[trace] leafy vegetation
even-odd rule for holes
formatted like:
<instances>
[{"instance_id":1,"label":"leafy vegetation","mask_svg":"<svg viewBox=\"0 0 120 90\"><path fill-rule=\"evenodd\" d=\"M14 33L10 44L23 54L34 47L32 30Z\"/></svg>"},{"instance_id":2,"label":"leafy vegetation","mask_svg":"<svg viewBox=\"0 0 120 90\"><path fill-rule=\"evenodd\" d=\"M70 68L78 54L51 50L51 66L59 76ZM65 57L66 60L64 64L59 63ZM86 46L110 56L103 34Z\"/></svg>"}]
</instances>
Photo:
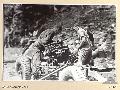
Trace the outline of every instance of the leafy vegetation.
<instances>
[{"instance_id":1,"label":"leafy vegetation","mask_svg":"<svg viewBox=\"0 0 120 90\"><path fill-rule=\"evenodd\" d=\"M22 37L26 36L28 37L30 32L32 35L34 31L38 30L39 32L38 36L41 35L39 34L45 30L48 30L49 33L50 28L52 28L56 25L60 25L58 24L62 23L62 29L63 29L62 33L64 33L62 36L66 37L62 39L69 38L70 38L70 35L73 35L72 29L69 30L65 28L70 28L74 26L76 23L80 25L78 26L85 27L89 27L89 30L93 32L94 34L95 35L99 33L100 32L106 32L110 30L111 30L111 25L115 25L116 21L116 17L115 19L116 13L115 14L116 7L113 5L48 5L30 4L4 4L4 23L5 27L7 27L9 31L18 32L18 34ZM13 37L15 33L13 33ZM115 31L115 29L112 30ZM70 32L69 32L70 30L72 31Z\"/></svg>"}]
</instances>

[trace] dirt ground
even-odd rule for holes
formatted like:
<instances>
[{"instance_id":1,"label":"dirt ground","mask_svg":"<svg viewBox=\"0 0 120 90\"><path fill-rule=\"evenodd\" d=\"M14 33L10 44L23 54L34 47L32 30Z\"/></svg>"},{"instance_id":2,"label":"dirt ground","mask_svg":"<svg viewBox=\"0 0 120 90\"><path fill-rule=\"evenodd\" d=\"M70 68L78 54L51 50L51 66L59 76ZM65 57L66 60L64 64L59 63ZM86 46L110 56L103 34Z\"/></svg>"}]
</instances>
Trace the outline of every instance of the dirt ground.
<instances>
[{"instance_id":1,"label":"dirt ground","mask_svg":"<svg viewBox=\"0 0 120 90\"><path fill-rule=\"evenodd\" d=\"M4 81L8 80L12 81L21 80L21 79L17 74L15 71L15 61L17 57L21 54L22 48L5 48L4 51L4 57L3 72L3 79ZM100 70L98 73L102 75L104 77L109 79L109 81L116 82L116 78L115 69L111 70L113 69L109 70L105 70L105 68L109 68L107 69L112 68L114 68L115 64L114 65L114 60L109 60L109 61L102 58L103 59L99 58L97 58L93 61L95 61L95 66L93 67L101 69ZM94 70L91 71L94 72Z\"/></svg>"},{"instance_id":2,"label":"dirt ground","mask_svg":"<svg viewBox=\"0 0 120 90\"><path fill-rule=\"evenodd\" d=\"M22 49L23 48L4 48L4 59L3 63L4 61L3 68L3 80L21 80L21 79L17 74L15 71L15 62L17 58L17 56L18 58L21 53Z\"/></svg>"}]
</instances>

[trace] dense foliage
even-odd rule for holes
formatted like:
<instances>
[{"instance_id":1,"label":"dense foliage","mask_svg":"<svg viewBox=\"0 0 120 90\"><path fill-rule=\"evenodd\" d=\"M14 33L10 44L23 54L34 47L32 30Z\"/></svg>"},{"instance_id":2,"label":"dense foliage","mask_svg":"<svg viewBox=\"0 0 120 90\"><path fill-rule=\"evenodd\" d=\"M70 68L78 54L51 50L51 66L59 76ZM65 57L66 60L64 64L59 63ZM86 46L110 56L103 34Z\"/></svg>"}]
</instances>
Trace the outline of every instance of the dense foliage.
<instances>
[{"instance_id":1,"label":"dense foliage","mask_svg":"<svg viewBox=\"0 0 120 90\"><path fill-rule=\"evenodd\" d=\"M56 25L62 23L63 32L67 35L67 39L72 34L72 30L70 33L68 29L65 28L70 28L74 26L74 24L78 23L81 27L85 27L88 26L91 31L95 34L97 31L97 33L101 32L105 32L110 30L111 25L116 23L116 7L113 5L48 5L30 4L4 4L3 9L4 7L4 25L9 31L18 32L18 33L21 37L25 36L29 36L29 33L33 33L36 30L38 30L40 36L40 33L47 29L52 28ZM13 37L15 33L13 33ZM62 36L64 36L63 34Z\"/></svg>"}]
</instances>

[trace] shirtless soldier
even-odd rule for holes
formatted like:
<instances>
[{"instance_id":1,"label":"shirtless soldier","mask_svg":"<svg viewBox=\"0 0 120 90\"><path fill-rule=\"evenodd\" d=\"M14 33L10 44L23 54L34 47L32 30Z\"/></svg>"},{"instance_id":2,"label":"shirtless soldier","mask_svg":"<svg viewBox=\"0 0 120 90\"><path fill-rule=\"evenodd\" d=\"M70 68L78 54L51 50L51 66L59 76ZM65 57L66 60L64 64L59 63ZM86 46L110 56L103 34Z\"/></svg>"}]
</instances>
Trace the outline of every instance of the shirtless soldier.
<instances>
[{"instance_id":1,"label":"shirtless soldier","mask_svg":"<svg viewBox=\"0 0 120 90\"><path fill-rule=\"evenodd\" d=\"M74 47L78 48L76 50L78 51L76 51L78 54L78 61L72 66L68 66L68 67L63 69L60 73L59 76L59 80L62 81L66 81L70 79L74 80L75 81L88 81L86 75L86 71L84 67L89 66L92 55L92 48L91 50L92 43L89 39L89 37L86 30L85 30L78 26L76 26L72 28L76 30L78 34L78 39L74 42L78 44ZM103 81L103 82L107 80L101 76L97 73L96 72L93 74L97 75L95 76L98 81Z\"/></svg>"}]
</instances>

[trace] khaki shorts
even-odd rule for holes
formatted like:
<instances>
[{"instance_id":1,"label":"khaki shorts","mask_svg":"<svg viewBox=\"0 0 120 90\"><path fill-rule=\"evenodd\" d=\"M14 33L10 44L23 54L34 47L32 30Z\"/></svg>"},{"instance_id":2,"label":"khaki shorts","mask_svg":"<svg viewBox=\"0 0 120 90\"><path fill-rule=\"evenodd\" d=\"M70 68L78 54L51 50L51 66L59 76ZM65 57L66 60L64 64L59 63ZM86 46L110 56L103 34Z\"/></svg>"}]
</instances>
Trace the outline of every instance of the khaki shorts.
<instances>
[{"instance_id":1,"label":"khaki shorts","mask_svg":"<svg viewBox=\"0 0 120 90\"><path fill-rule=\"evenodd\" d=\"M90 64L90 61L92 56L92 52L91 48L82 48L84 49L80 49L78 52L78 64L83 65Z\"/></svg>"}]
</instances>

